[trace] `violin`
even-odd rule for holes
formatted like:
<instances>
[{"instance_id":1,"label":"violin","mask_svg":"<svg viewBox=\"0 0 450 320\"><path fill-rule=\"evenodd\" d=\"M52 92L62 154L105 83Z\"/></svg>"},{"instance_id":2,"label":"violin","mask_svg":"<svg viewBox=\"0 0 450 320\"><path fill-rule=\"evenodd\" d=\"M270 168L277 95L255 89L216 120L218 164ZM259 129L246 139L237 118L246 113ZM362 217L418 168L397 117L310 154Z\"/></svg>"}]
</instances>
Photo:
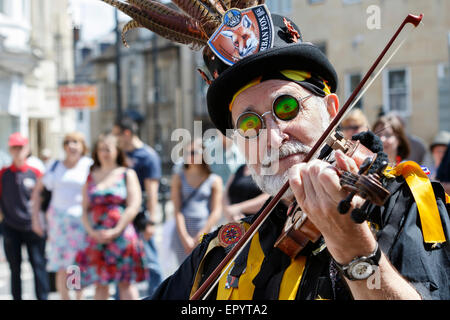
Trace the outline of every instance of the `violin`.
<instances>
[{"instance_id":1,"label":"violin","mask_svg":"<svg viewBox=\"0 0 450 320\"><path fill-rule=\"evenodd\" d=\"M351 109L375 80L382 70L403 44L404 39L381 69L372 79L364 90L362 90L405 26L411 24L416 28L423 19L423 14L418 16L410 14L404 20L386 46L358 85L305 158L304 162L310 161L319 149L326 154L332 147L328 143L325 152L321 147L326 141L332 141L331 145L336 147L349 145L354 147L353 158L357 164L362 164L357 175L342 172L340 180L341 184L350 190L349 196L340 203L338 209L339 213L346 213L350 207L349 202L354 195L358 194L367 199L363 206L352 213L352 217L358 217L360 222L364 217L364 211L368 206L370 200L383 201L387 190L379 187L380 183L376 177L382 173L366 174L375 159L372 152L366 150L359 144L342 140L329 139L347 111ZM227 272L232 263L243 250L253 237L289 188L289 182L286 182L280 190L263 209L249 228L192 296L189 300L205 299L213 290L219 281ZM305 246L309 241L316 241L321 234L314 225L307 219L307 215L302 218L300 213L294 210L292 224L294 226L302 226L301 233L305 236L298 239L297 234L286 238L288 242L292 240L299 246L289 254L295 256L295 251L300 252L298 249ZM288 231L296 228L287 226ZM373 185L379 185L374 189ZM372 193L373 189L377 191Z\"/></svg>"},{"instance_id":2,"label":"violin","mask_svg":"<svg viewBox=\"0 0 450 320\"><path fill-rule=\"evenodd\" d=\"M322 158L333 150L341 150L348 156L354 159L359 168L358 174L353 173L335 168L340 178L340 183L343 189L349 192L349 195L338 204L338 211L342 214L347 213L351 205L351 201L355 195L359 195L366 200L360 208L355 208L351 214L352 219L357 223L362 223L367 219L368 215L367 210L370 202L380 206L384 204L390 195L390 192L382 186L380 180L383 176L382 172L387 167L387 162L383 162L376 173L368 174L369 170L375 161L377 156L358 141L349 140L345 139L339 132L336 132L327 139L326 147L323 148L319 158ZM321 237L320 232L308 218L307 213L303 211L298 205L295 199L290 206L287 213L287 219L283 231L273 246L276 247L294 260L306 246L310 242L316 243Z\"/></svg>"}]
</instances>

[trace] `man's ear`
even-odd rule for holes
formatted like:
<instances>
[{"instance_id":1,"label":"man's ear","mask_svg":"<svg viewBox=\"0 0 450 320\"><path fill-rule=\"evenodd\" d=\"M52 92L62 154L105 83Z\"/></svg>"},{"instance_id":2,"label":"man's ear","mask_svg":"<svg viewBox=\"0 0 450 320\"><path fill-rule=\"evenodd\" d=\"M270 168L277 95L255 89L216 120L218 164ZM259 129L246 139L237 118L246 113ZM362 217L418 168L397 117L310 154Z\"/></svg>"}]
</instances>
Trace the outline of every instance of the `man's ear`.
<instances>
[{"instance_id":1,"label":"man's ear","mask_svg":"<svg viewBox=\"0 0 450 320\"><path fill-rule=\"evenodd\" d=\"M337 115L339 108L339 99L337 95L333 93L333 94L326 95L324 99L327 109L327 110L331 118L333 118Z\"/></svg>"}]
</instances>

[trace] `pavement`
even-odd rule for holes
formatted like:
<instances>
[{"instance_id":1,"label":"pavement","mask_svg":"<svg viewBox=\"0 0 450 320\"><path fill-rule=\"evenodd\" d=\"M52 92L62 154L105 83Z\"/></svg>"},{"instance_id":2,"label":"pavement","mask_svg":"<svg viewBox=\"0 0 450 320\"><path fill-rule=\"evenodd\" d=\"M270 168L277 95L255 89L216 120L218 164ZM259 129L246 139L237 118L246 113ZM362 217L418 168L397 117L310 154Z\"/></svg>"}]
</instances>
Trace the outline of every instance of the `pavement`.
<instances>
[{"instance_id":1,"label":"pavement","mask_svg":"<svg viewBox=\"0 0 450 320\"><path fill-rule=\"evenodd\" d=\"M168 276L176 270L177 266L175 262L174 257L167 248L166 241L170 227L173 223L172 205L169 201L165 206L166 210L166 220L163 224L162 219L163 215L161 205L157 217L158 224L156 229L155 240L160 257L159 257L164 277ZM23 260L21 273L22 283L22 300L35 300L33 274L31 266L28 260L27 252L24 245L22 251ZM0 236L0 300L12 300L10 289L10 272L9 267L4 255L3 244L3 237ZM92 300L94 296L95 290L94 286L89 286L83 290L83 299L88 300ZM136 284L140 294L140 298L146 297L147 283L142 281L141 283ZM49 300L60 300L58 292L51 292L49 295ZM115 291L115 285L110 285L110 299L113 299ZM71 297L75 300L75 293L71 291Z\"/></svg>"}]
</instances>

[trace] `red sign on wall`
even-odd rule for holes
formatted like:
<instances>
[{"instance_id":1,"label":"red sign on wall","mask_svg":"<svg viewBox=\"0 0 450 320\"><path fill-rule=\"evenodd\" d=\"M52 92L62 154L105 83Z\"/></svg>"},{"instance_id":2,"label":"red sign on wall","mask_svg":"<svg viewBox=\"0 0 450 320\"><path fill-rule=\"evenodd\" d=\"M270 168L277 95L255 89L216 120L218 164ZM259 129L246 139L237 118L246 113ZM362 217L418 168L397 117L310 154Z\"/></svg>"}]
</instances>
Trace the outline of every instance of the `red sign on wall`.
<instances>
[{"instance_id":1,"label":"red sign on wall","mask_svg":"<svg viewBox=\"0 0 450 320\"><path fill-rule=\"evenodd\" d=\"M67 108L90 109L95 109L97 106L97 87L93 85L72 85L68 86L59 86L60 106L63 109Z\"/></svg>"}]
</instances>

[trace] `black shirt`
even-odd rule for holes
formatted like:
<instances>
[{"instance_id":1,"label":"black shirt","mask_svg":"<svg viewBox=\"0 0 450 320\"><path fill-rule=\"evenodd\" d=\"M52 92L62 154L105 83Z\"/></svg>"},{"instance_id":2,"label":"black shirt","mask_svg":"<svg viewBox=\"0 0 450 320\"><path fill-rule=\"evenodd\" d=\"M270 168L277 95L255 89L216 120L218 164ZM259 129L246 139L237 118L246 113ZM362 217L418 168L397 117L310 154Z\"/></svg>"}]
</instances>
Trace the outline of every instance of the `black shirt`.
<instances>
[{"instance_id":1,"label":"black shirt","mask_svg":"<svg viewBox=\"0 0 450 320\"><path fill-rule=\"evenodd\" d=\"M252 199L263 193L253 180L253 178L249 175L243 175L247 165L244 164L235 172L234 178L230 184L228 191L228 196L231 204L239 203L247 200Z\"/></svg>"},{"instance_id":2,"label":"black shirt","mask_svg":"<svg viewBox=\"0 0 450 320\"><path fill-rule=\"evenodd\" d=\"M37 169L26 164L19 168L12 165L9 167L3 168L0 172L0 204L4 217L4 223L11 228L21 231L31 231L31 212L30 201L32 192L36 184L38 178L42 177L42 173Z\"/></svg>"},{"instance_id":3,"label":"black shirt","mask_svg":"<svg viewBox=\"0 0 450 320\"><path fill-rule=\"evenodd\" d=\"M382 250L396 269L412 284L424 299L450 299L450 258L450 247L448 243L450 234L450 221L445 199L445 194L441 185L437 183L432 183L445 235L447 241L441 246L431 247L424 243L417 206L403 176L390 180L388 186L391 196L383 207L371 207L369 220L379 227L376 237ZM253 299L277 299L282 276L290 262L290 258L273 246L283 228L287 209L281 202L276 207L259 231L260 244L265 256L259 274L252 280L255 287ZM300 254L307 256L306 264L296 297L297 300L310 300L318 298L338 300L353 298L344 280L331 263L331 257L326 249L316 253L322 243L323 239L314 244L310 243ZM188 300L196 272L210 241L216 237L217 231L204 237L202 242L184 262L174 274L164 281L155 293L152 299L169 299ZM205 259L201 282L205 280L226 255L225 249L219 246L210 251ZM245 218L250 223L255 220L257 215ZM214 299L217 293L216 288L209 298Z\"/></svg>"}]
</instances>

